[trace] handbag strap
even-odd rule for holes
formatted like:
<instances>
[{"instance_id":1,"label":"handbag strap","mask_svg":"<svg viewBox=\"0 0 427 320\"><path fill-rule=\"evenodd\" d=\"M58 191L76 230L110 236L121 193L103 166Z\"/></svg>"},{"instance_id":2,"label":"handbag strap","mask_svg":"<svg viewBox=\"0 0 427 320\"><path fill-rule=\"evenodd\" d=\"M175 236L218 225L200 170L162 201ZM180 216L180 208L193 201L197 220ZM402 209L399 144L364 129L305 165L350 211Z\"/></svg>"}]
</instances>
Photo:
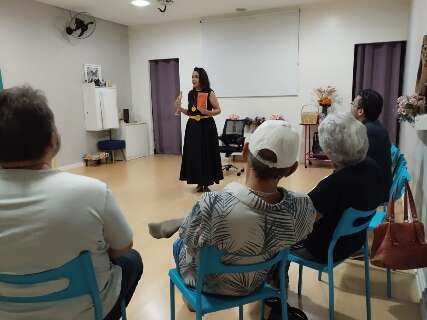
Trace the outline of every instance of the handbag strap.
<instances>
[{"instance_id":1,"label":"handbag strap","mask_svg":"<svg viewBox=\"0 0 427 320\"><path fill-rule=\"evenodd\" d=\"M395 198L396 190L394 190L394 191L390 196L389 203L388 201L387 207L386 222L390 223L394 223L395 221Z\"/></svg>"},{"instance_id":2,"label":"handbag strap","mask_svg":"<svg viewBox=\"0 0 427 320\"><path fill-rule=\"evenodd\" d=\"M418 221L417 213L415 203L411 189L409 184L407 180L405 182L405 188L404 207L404 221L407 222L409 221L408 208L408 201L409 203L409 208L411 212L411 217L413 222Z\"/></svg>"}]
</instances>

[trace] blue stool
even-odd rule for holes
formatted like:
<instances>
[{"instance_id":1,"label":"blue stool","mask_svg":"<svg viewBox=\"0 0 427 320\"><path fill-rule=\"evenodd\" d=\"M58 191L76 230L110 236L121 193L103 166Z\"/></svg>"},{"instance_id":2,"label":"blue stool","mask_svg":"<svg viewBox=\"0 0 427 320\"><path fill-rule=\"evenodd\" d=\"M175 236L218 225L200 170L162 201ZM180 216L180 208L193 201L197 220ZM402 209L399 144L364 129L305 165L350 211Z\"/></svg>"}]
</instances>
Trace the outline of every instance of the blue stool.
<instances>
[{"instance_id":1,"label":"blue stool","mask_svg":"<svg viewBox=\"0 0 427 320\"><path fill-rule=\"evenodd\" d=\"M98 141L98 149L102 151L110 153L111 155L112 162L115 162L115 156L114 152L117 151L121 151L122 156L125 162L126 160L126 155L124 151L126 147L126 143L125 140L114 140L112 139L108 140Z\"/></svg>"}]
</instances>

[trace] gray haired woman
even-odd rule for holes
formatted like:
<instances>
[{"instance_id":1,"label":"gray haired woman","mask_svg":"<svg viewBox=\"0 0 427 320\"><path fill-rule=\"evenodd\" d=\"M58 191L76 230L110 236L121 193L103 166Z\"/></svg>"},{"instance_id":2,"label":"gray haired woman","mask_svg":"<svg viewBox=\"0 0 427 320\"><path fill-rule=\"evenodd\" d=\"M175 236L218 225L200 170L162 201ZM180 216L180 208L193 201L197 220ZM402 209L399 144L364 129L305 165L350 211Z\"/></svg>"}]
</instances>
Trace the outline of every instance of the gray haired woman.
<instances>
[{"instance_id":1,"label":"gray haired woman","mask_svg":"<svg viewBox=\"0 0 427 320\"><path fill-rule=\"evenodd\" d=\"M317 220L314 225L312 233L301 243L295 249L296 253L310 259L326 263L328 247L335 229L344 211L350 207L360 210L369 210L377 208L384 198L383 191L384 178L376 162L366 156L369 144L365 126L350 113L334 113L327 116L319 126L319 138L321 147L332 162L335 170L318 184L309 194L311 200L318 213ZM335 248L335 260L342 260L357 252L363 245L366 233L362 232L339 240Z\"/></svg>"}]
</instances>

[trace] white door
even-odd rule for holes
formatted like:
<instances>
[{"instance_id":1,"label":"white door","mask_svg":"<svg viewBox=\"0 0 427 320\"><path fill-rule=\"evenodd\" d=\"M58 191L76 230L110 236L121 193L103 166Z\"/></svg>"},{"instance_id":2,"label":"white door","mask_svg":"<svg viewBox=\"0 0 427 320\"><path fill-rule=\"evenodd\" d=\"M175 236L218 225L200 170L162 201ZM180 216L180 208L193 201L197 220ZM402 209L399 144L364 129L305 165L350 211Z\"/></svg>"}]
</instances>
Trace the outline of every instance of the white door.
<instances>
[{"instance_id":1,"label":"white door","mask_svg":"<svg viewBox=\"0 0 427 320\"><path fill-rule=\"evenodd\" d=\"M101 88L97 90L99 90L99 94L101 102L101 107L103 123L103 128L106 129L115 128L119 128L118 112L117 105L117 90L114 88Z\"/></svg>"}]
</instances>

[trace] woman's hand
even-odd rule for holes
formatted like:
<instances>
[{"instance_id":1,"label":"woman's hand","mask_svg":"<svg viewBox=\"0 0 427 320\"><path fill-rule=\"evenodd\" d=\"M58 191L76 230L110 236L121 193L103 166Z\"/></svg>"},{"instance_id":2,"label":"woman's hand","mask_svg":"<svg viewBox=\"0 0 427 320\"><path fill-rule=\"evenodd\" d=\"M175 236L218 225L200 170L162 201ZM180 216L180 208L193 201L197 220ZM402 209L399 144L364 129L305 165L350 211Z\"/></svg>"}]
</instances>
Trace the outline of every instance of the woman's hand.
<instances>
[{"instance_id":1,"label":"woman's hand","mask_svg":"<svg viewBox=\"0 0 427 320\"><path fill-rule=\"evenodd\" d=\"M177 97L175 101L175 104L176 114L180 114L181 113L182 97L182 91L180 91L180 93Z\"/></svg>"},{"instance_id":2,"label":"woman's hand","mask_svg":"<svg viewBox=\"0 0 427 320\"><path fill-rule=\"evenodd\" d=\"M201 107L197 107L198 110L201 114L206 116L211 115L211 112L205 108Z\"/></svg>"}]
</instances>

